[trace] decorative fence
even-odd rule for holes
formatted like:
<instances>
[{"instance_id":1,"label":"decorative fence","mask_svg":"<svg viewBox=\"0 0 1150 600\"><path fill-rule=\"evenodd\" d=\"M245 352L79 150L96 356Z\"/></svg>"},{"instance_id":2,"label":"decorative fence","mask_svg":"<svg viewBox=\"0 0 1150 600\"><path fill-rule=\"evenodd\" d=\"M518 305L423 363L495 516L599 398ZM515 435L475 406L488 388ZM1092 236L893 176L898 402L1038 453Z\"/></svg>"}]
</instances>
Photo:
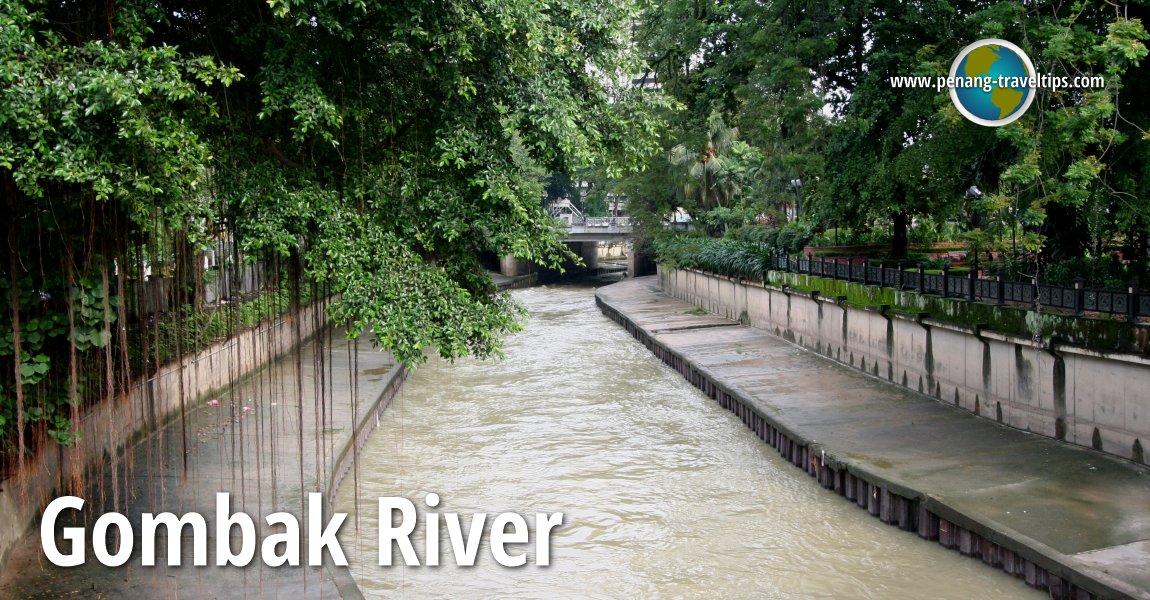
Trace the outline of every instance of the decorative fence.
<instances>
[{"instance_id":1,"label":"decorative fence","mask_svg":"<svg viewBox=\"0 0 1150 600\"><path fill-rule=\"evenodd\" d=\"M1133 322L1144 316L1150 318L1150 294L1140 294L1136 284L1130 284L1125 291L1091 289L1083 287L1083 281L1079 279L1072 288L1042 284L1038 282L1013 282L996 279L979 278L973 269L968 276L951 276L944 265L943 274L927 274L920 263L917 270L880 266L858 265L821 258L775 255L768 261L774 270L799 274L806 274L923 293L997 304L1016 303L1029 305L1035 309L1049 307L1071 310L1079 317L1086 312L1120 315Z\"/></svg>"}]
</instances>

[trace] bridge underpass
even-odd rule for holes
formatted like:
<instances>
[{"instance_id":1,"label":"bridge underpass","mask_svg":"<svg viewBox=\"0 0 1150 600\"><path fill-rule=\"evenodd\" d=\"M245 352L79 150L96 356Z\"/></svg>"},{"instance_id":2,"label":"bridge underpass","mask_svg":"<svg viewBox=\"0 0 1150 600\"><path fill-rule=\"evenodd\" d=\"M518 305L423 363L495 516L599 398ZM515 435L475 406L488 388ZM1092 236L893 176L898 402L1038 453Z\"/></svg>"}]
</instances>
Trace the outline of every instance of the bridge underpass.
<instances>
[{"instance_id":1,"label":"bridge underpass","mask_svg":"<svg viewBox=\"0 0 1150 600\"><path fill-rule=\"evenodd\" d=\"M619 245L622 245L620 260L625 260L627 276L631 277L646 274L645 266L647 262L635 252L631 242L633 226L629 217L585 217L581 215L566 214L557 216L567 231L564 240L575 254L581 257L587 268L602 271L614 270L609 266ZM516 277L536 272L536 266L530 261L507 255L500 260L500 274L509 277Z\"/></svg>"}]
</instances>

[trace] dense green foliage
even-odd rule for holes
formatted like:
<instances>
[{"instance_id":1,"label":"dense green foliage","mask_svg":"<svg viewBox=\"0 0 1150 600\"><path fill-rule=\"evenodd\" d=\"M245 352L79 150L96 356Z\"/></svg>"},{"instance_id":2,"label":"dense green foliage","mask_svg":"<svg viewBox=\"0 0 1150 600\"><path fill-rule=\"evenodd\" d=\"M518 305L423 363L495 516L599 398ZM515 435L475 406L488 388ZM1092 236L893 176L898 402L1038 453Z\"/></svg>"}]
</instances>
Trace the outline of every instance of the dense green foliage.
<instances>
[{"instance_id":1,"label":"dense green foliage","mask_svg":"<svg viewBox=\"0 0 1150 600\"><path fill-rule=\"evenodd\" d=\"M726 276L748 278L762 281L769 267L773 249L758 243L703 237L677 237L657 240L654 245L658 261L671 268L694 268Z\"/></svg>"},{"instance_id":2,"label":"dense green foliage","mask_svg":"<svg viewBox=\"0 0 1150 600\"><path fill-rule=\"evenodd\" d=\"M1145 273L1150 224L1145 198L1150 194L1150 147L1144 23L1150 12L1144 2L1027 2L935 0L910 4L893 0L840 0L818 3L788 1L730 0L709 3L675 0L648 5L639 36L652 73L684 110L669 116L673 129L664 136L665 154L652 158L647 172L615 183L634 198L633 211L665 214L680 204L714 232L715 219L706 215L721 190L724 205L777 222L786 205L799 203L800 216L816 233L843 228L870 242L872 228L882 229L894 256L903 256L909 243L938 241L947 224L966 232L954 236L1002 256L1012 272L1035 268L1021 263L1035 259L1048 263L1117 251L1134 263L1131 274ZM947 76L953 58L969 43L989 37L1012 40L1031 56L1039 73L1054 76L1102 75L1104 89L1039 89L1034 104L1022 119L1002 128L981 127L962 118L944 90L892 88L891 76ZM680 148L708 148L718 121L733 129L759 162L725 166L725 176L740 185L721 187L710 197L679 193L673 166L680 161ZM733 225L727 213L721 219L728 228ZM973 185L981 194L966 194Z\"/></svg>"},{"instance_id":3,"label":"dense green foliage","mask_svg":"<svg viewBox=\"0 0 1150 600\"><path fill-rule=\"evenodd\" d=\"M1143 3L935 0L910 4L893 0L661 2L637 5L586 0L485 0L192 2L0 0L0 130L0 175L8 223L0 264L9 293L0 294L0 358L0 435L14 437L22 457L27 432L67 442L78 405L126 385L127 378L247 322L228 310L226 324L204 308L206 249L229 249L217 277L234 277L243 261L267 264L275 308L293 309L317 295L335 295L331 316L415 365L430 346L446 357L498 355L500 334L517 329L518 309L494 290L480 266L481 257L509 254L553 266L568 255L539 201L545 193L570 195L580 179L592 184L582 209L606 215L608 194L626 198L641 246L660 236L675 208L684 207L700 231L733 239L731 247L697 239L660 243L661 258L739 276L756 276L766 248L798 252L806 243L890 243L893 257L905 257L910 245L959 238L1009 274L1037 276L1036 258L1058 282L1080 275L1104 284L1145 275L1150 231L1150 120ZM944 75L962 46L991 36L1018 43L1047 76L1104 75L1104 89L1040 90L1030 112L1006 128L984 128L962 119L943 90L892 88L891 76ZM145 291L156 280L167 281L166 315L151 315ZM662 91L633 88L631 77L653 75ZM1118 249L1129 265L1107 256Z\"/></svg>"},{"instance_id":4,"label":"dense green foliage","mask_svg":"<svg viewBox=\"0 0 1150 600\"><path fill-rule=\"evenodd\" d=\"M800 254L805 246L812 241L812 235L808 224L800 222L791 222L778 227L756 224L743 226L738 229L728 231L728 237L769 247L783 253Z\"/></svg>"},{"instance_id":5,"label":"dense green foliage","mask_svg":"<svg viewBox=\"0 0 1150 600\"><path fill-rule=\"evenodd\" d=\"M409 365L419 364L429 346L446 358L499 355L500 334L517 328L518 310L507 297L496 293L479 262L483 254L511 254L548 265L566 256L558 233L540 205L545 173L569 173L592 164L613 177L634 168L656 148L662 96L630 89L624 75L639 70L629 49L633 5L589 0L368 1L286 0L243 2L0 0L0 175L8 224L0 262L9 293L0 298L0 354L7 366L0 375L0 435L12 436L23 457L26 431L64 440L78 405L125 385L128 375L152 370L169 357L144 304L145 279L172 281L168 309L181 306L185 323L171 325L176 355L217 331L220 320L202 316L205 249L236 246L229 262L263 260L292 308L308 300L309 288L337 298L330 314L354 335L368 335ZM51 415L48 428L22 427L45 415ZM226 325L233 330L246 322L237 316Z\"/></svg>"}]
</instances>

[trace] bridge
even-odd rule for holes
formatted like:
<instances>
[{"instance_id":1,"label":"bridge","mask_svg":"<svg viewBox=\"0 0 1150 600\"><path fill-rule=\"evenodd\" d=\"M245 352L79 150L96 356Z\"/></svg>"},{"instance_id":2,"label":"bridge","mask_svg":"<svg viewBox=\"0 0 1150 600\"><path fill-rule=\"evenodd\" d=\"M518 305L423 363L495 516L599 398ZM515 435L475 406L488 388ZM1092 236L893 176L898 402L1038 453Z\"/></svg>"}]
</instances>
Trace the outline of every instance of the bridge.
<instances>
[{"instance_id":1,"label":"bridge","mask_svg":"<svg viewBox=\"0 0 1150 600\"><path fill-rule=\"evenodd\" d=\"M601 270L600 259L611 259L613 253L621 253L613 258L629 257L633 254L629 243L632 233L632 224L629 217L585 217L572 207L572 211L556 216L566 230L564 241L572 250L580 256L587 268Z\"/></svg>"},{"instance_id":2,"label":"bridge","mask_svg":"<svg viewBox=\"0 0 1150 600\"><path fill-rule=\"evenodd\" d=\"M633 225L630 217L622 216L600 217L588 217L568 202L552 206L551 214L561 225L562 229L566 230L563 241L580 257L587 268L614 271L614 267L600 266L600 259L624 258L623 254L615 257L612 252L623 252L627 261L629 275L635 276L639 267L629 242L633 232ZM500 273L512 278L533 272L534 266L527 262L508 256L501 260ZM623 243L623 249L619 250L618 243ZM611 244L614 248L602 245L602 243Z\"/></svg>"},{"instance_id":3,"label":"bridge","mask_svg":"<svg viewBox=\"0 0 1150 600\"><path fill-rule=\"evenodd\" d=\"M633 228L630 217L588 217L572 215L564 215L559 218L567 230L565 241L570 242L614 242L630 240Z\"/></svg>"},{"instance_id":4,"label":"bridge","mask_svg":"<svg viewBox=\"0 0 1150 600\"><path fill-rule=\"evenodd\" d=\"M631 217L621 216L591 217L584 215L582 211L568 199L564 198L552 202L548 208L549 215L558 220L567 231L565 242L616 242L629 240L632 231Z\"/></svg>"}]
</instances>

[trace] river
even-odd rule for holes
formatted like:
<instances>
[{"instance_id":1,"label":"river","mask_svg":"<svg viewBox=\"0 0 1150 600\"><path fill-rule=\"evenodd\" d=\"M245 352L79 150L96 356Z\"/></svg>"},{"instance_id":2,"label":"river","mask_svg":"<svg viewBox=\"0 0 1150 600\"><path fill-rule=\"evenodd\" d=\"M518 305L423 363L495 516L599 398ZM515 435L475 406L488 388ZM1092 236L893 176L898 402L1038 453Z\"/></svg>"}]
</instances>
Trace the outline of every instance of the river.
<instances>
[{"instance_id":1,"label":"river","mask_svg":"<svg viewBox=\"0 0 1150 600\"><path fill-rule=\"evenodd\" d=\"M852 503L825 490L755 437L737 418L697 391L597 310L590 287L557 286L513 292L531 313L525 331L507 339L505 361L464 360L451 364L434 359L412 374L360 455L355 479L346 480L334 508L352 514L341 534L355 578L366 597L571 598L705 597L808 598L1037 598L1042 596L1006 574L874 519ZM412 499L420 510L429 491L442 497L438 512L519 512L531 523L536 512L564 512L564 525L552 533L550 566L501 567L483 545L476 567L456 567L445 531L441 530L442 567L377 567L376 498L394 495ZM422 557L424 542L415 535L415 548Z\"/></svg>"}]
</instances>

